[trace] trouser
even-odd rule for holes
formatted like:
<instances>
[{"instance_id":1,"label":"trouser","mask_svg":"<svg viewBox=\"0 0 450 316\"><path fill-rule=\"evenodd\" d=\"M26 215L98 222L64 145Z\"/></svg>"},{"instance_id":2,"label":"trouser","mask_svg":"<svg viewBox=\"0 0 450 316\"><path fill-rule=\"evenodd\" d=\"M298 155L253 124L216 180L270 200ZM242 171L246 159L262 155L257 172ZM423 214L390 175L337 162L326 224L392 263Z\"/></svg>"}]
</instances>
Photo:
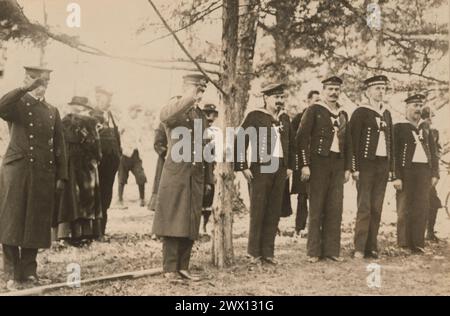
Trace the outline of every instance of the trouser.
<instances>
[{"instance_id":1,"label":"trouser","mask_svg":"<svg viewBox=\"0 0 450 316\"><path fill-rule=\"evenodd\" d=\"M276 235L281 212L284 190L284 186L286 182L286 169L283 165L283 161L281 158L277 171L273 173L262 173L257 169L260 167L252 168L253 178L249 184L250 200L250 222L248 246L248 252L251 256L256 257L270 258L274 256L274 248Z\"/></svg>"},{"instance_id":2,"label":"trouser","mask_svg":"<svg viewBox=\"0 0 450 316\"><path fill-rule=\"evenodd\" d=\"M212 213L212 207L214 198L215 190L215 186L211 184L211 190L206 195L206 191L203 197L202 209L203 221L203 227L206 228L206 226Z\"/></svg>"},{"instance_id":3,"label":"trouser","mask_svg":"<svg viewBox=\"0 0 450 316\"><path fill-rule=\"evenodd\" d=\"M99 165L99 181L101 194L102 210L102 234L104 235L106 230L107 218L107 212L110 207L112 199L113 191L113 187L120 160L119 156L116 153L112 152L107 154L104 154L101 162Z\"/></svg>"},{"instance_id":4,"label":"trouser","mask_svg":"<svg viewBox=\"0 0 450 316\"><path fill-rule=\"evenodd\" d=\"M140 200L145 200L145 184L147 180L142 164L142 161L139 156L139 152L136 148L133 152L131 156L122 155L120 159L120 163L118 171L119 187L119 199L123 201L123 194L125 185L127 184L129 173L130 171L134 176L139 189Z\"/></svg>"},{"instance_id":5,"label":"trouser","mask_svg":"<svg viewBox=\"0 0 450 316\"><path fill-rule=\"evenodd\" d=\"M305 193L299 193L297 196L297 209L295 223L295 228L296 232L298 232L305 229L306 227L307 220L308 214L308 203L307 205L308 195Z\"/></svg>"},{"instance_id":6,"label":"trouser","mask_svg":"<svg viewBox=\"0 0 450 316\"><path fill-rule=\"evenodd\" d=\"M430 237L434 235L434 228L436 221L438 211L442 206L441 202L437 194L436 188L433 185L430 191L430 204L428 216L427 227L427 233Z\"/></svg>"},{"instance_id":7,"label":"trouser","mask_svg":"<svg viewBox=\"0 0 450 316\"><path fill-rule=\"evenodd\" d=\"M194 241L188 238L178 237L163 237L163 272L176 272L182 270L189 270L189 265L191 253Z\"/></svg>"},{"instance_id":8,"label":"trouser","mask_svg":"<svg viewBox=\"0 0 450 316\"><path fill-rule=\"evenodd\" d=\"M431 186L431 171L428 164L424 163L413 163L411 167L404 170L402 179L403 187L401 191L397 191L397 214L398 218L397 227L397 239L399 247L407 247L413 250L418 247L424 247L424 238L429 206L429 197Z\"/></svg>"},{"instance_id":9,"label":"trouser","mask_svg":"<svg viewBox=\"0 0 450 316\"><path fill-rule=\"evenodd\" d=\"M122 201L123 201L123 196L124 192L125 184L119 183L118 186L118 190L119 200ZM145 198L145 184L140 184L139 186L138 184L139 192L139 196L141 200L144 200Z\"/></svg>"},{"instance_id":10,"label":"trouser","mask_svg":"<svg viewBox=\"0 0 450 316\"><path fill-rule=\"evenodd\" d=\"M385 193L389 175L389 165L386 157L376 157L375 160L361 160L359 179L357 183L357 215L356 220L354 241L355 247L355 251L362 252L368 254L374 251L378 251L377 246L377 239L380 223Z\"/></svg>"},{"instance_id":11,"label":"trouser","mask_svg":"<svg viewBox=\"0 0 450 316\"><path fill-rule=\"evenodd\" d=\"M309 199L310 203L307 248L307 255L312 257L331 256L339 256L340 250L341 226L343 206L344 163L344 159L340 158L339 154L331 152L328 157L314 155L311 159L310 194Z\"/></svg>"},{"instance_id":12,"label":"trouser","mask_svg":"<svg viewBox=\"0 0 450 316\"><path fill-rule=\"evenodd\" d=\"M8 245L2 244L3 254L4 276L6 281L9 280L23 281L28 277L33 276L37 277L37 263L36 259L38 251L38 249L28 248L23 248L15 246Z\"/></svg>"}]
</instances>

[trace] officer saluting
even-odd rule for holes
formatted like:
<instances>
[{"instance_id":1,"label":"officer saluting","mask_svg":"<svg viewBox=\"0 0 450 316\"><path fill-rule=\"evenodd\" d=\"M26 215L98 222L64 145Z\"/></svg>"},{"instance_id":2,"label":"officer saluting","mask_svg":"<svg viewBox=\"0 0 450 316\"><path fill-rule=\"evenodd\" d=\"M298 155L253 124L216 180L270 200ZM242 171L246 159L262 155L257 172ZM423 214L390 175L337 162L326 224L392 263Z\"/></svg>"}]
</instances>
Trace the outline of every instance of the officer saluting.
<instances>
[{"instance_id":1,"label":"officer saluting","mask_svg":"<svg viewBox=\"0 0 450 316\"><path fill-rule=\"evenodd\" d=\"M319 101L307 108L302 118L296 139L299 150L299 155L302 181L310 181L310 208L307 247L307 253L310 262L316 262L322 257L326 257L334 261L342 261L339 257L340 247L340 234L343 206L343 184L349 180L350 175L352 154L350 130L348 124L348 115L337 102L340 92L342 81L339 77L333 76L323 81L323 100Z\"/></svg>"},{"instance_id":2,"label":"officer saluting","mask_svg":"<svg viewBox=\"0 0 450 316\"><path fill-rule=\"evenodd\" d=\"M252 263L258 263L262 260L269 264L276 264L274 257L274 247L276 234L280 217L286 180L291 175L295 165L295 153L289 149L294 137L290 133L291 129L289 119L283 120L278 115L279 108L284 106L285 93L284 95L285 84L275 83L266 86L262 90L265 106L248 113L243 122L237 134L235 171L242 171L249 184L250 198L250 223L248 247L248 253L252 258ZM252 154L251 165L247 160L247 148L250 143ZM252 128L256 131L251 140L247 131ZM238 145L245 136L245 146ZM260 134L265 131L265 135Z\"/></svg>"},{"instance_id":3,"label":"officer saluting","mask_svg":"<svg viewBox=\"0 0 450 316\"><path fill-rule=\"evenodd\" d=\"M398 245L403 248L407 248L415 253L424 253L424 239L429 203L429 199L431 187L437 184L439 176L438 160L435 141L429 129L424 124L420 124L421 112L426 97L421 94L416 94L409 97L405 100L406 106L406 121L395 124L394 128L395 146L395 168L396 178L394 185L397 191L397 212L398 216L397 229L397 233Z\"/></svg>"},{"instance_id":4,"label":"officer saluting","mask_svg":"<svg viewBox=\"0 0 450 316\"><path fill-rule=\"evenodd\" d=\"M171 99L168 104L161 109L160 120L165 126L168 138L168 144L167 157L163 167L157 196L156 209L153 225L153 234L163 238L163 270L166 277L172 279L180 276L187 279L199 280L188 272L191 252L194 241L198 238L204 190L207 185L210 191L213 183L213 177L209 163L204 162L202 155L206 141L201 140L208 125L205 117L198 105L207 86L207 79L202 74L192 74L183 77L184 82L183 95ZM174 133L190 130L190 137L177 138ZM173 156L180 153L180 141L183 146L183 155L181 161L177 161L179 157ZM201 135L194 134L194 128L201 121L201 130L197 130ZM198 146L197 139L203 142L200 144L201 152L196 152ZM187 145L191 145L189 153L185 153ZM177 149L171 150L175 145Z\"/></svg>"},{"instance_id":5,"label":"officer saluting","mask_svg":"<svg viewBox=\"0 0 450 316\"><path fill-rule=\"evenodd\" d=\"M365 90L362 97L362 102L352 115L350 122L353 150L353 177L357 182L357 203L358 209L357 214L354 240L355 244L355 258L372 257L378 258L377 239L386 187L389 176L394 171L393 146L393 127L391 113L385 106L383 102L388 81L387 77L383 75L379 75L368 78L364 82Z\"/></svg>"},{"instance_id":6,"label":"officer saluting","mask_svg":"<svg viewBox=\"0 0 450 316\"><path fill-rule=\"evenodd\" d=\"M38 284L36 256L39 248L49 248L51 244L51 229L53 214L55 207L55 189L63 190L64 181L68 179L67 162L61 120L57 109L46 102L44 97L50 76L51 70L35 67L25 67L26 72L25 85L6 94L0 101L0 117L8 122L10 130L10 142L2 163L0 171L0 241L3 245L4 274L7 280L7 287L10 291L18 288L18 282L24 282L28 285L34 285Z\"/></svg>"}]
</instances>

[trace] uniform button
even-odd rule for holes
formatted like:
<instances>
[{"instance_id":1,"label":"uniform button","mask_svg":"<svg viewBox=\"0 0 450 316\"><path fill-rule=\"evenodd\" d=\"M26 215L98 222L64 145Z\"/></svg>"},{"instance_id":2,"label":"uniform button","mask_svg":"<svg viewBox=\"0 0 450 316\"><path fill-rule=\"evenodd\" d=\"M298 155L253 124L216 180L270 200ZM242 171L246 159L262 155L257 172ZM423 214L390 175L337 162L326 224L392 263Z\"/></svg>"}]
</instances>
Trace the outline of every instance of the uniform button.
<instances>
[{"instance_id":1,"label":"uniform button","mask_svg":"<svg viewBox=\"0 0 450 316\"><path fill-rule=\"evenodd\" d=\"M48 117L51 119L53 119L53 116L51 115Z\"/></svg>"},{"instance_id":2,"label":"uniform button","mask_svg":"<svg viewBox=\"0 0 450 316\"><path fill-rule=\"evenodd\" d=\"M51 130L54 130L54 127L52 125Z\"/></svg>"},{"instance_id":3,"label":"uniform button","mask_svg":"<svg viewBox=\"0 0 450 316\"><path fill-rule=\"evenodd\" d=\"M32 139L34 138L34 135L30 134L32 135L29 135L29 138Z\"/></svg>"},{"instance_id":4,"label":"uniform button","mask_svg":"<svg viewBox=\"0 0 450 316\"><path fill-rule=\"evenodd\" d=\"M30 103L27 102L26 105L29 106L30 106Z\"/></svg>"},{"instance_id":5,"label":"uniform button","mask_svg":"<svg viewBox=\"0 0 450 316\"><path fill-rule=\"evenodd\" d=\"M53 152L53 148L52 149L51 147L50 152Z\"/></svg>"},{"instance_id":6,"label":"uniform button","mask_svg":"<svg viewBox=\"0 0 450 316\"><path fill-rule=\"evenodd\" d=\"M33 148L35 147L31 146L29 148L31 151L35 149Z\"/></svg>"},{"instance_id":7,"label":"uniform button","mask_svg":"<svg viewBox=\"0 0 450 316\"><path fill-rule=\"evenodd\" d=\"M52 166L53 162L53 161L49 161L49 162Z\"/></svg>"},{"instance_id":8,"label":"uniform button","mask_svg":"<svg viewBox=\"0 0 450 316\"><path fill-rule=\"evenodd\" d=\"M29 161L31 162L34 162L34 159L32 158L31 157Z\"/></svg>"},{"instance_id":9,"label":"uniform button","mask_svg":"<svg viewBox=\"0 0 450 316\"><path fill-rule=\"evenodd\" d=\"M29 123L29 126L32 127L35 125L33 123Z\"/></svg>"},{"instance_id":10,"label":"uniform button","mask_svg":"<svg viewBox=\"0 0 450 316\"><path fill-rule=\"evenodd\" d=\"M31 116L34 114L31 112L29 112L28 115Z\"/></svg>"}]
</instances>

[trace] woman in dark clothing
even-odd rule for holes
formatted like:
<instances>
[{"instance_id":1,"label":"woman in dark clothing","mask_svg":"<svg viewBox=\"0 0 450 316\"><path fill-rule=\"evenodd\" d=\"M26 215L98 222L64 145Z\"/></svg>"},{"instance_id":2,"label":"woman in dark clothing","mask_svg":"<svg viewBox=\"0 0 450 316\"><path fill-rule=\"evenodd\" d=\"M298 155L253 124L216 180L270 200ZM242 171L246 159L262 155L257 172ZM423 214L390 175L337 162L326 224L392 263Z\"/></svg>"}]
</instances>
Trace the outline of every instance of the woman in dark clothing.
<instances>
[{"instance_id":1,"label":"woman in dark clothing","mask_svg":"<svg viewBox=\"0 0 450 316\"><path fill-rule=\"evenodd\" d=\"M82 113L91 109L88 105L88 99L83 97L74 97L71 103L68 104L72 106L72 112L63 118L64 135L68 152L68 159L69 179L68 184L60 198L57 216L57 238L68 241L70 244L78 246L97 238L101 236L101 218L102 220L100 189L99 185L98 164L101 159L101 151L97 126L97 120Z\"/></svg>"}]
</instances>

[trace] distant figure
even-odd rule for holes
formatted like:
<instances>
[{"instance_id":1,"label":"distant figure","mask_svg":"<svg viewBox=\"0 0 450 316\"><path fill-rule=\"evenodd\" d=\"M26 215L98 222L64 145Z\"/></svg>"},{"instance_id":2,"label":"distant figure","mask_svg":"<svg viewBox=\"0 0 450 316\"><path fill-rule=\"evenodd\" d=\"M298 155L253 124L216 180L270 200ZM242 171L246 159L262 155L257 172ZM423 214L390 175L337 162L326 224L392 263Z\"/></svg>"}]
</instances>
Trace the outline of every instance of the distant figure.
<instances>
[{"instance_id":1,"label":"distant figure","mask_svg":"<svg viewBox=\"0 0 450 316\"><path fill-rule=\"evenodd\" d=\"M207 229L207 224L212 213L212 207L214 199L215 189L215 185L213 184L210 186L205 186L205 190L203 200L203 206L202 210L203 220L203 233L206 234L207 232L206 227ZM210 144L214 146L214 133L215 127L212 126L214 122L218 116L218 112L215 105L209 103L204 105L203 109L203 113L205 114L208 124L207 133L209 138ZM215 163L211 163L212 167L212 172L214 169Z\"/></svg>"},{"instance_id":2,"label":"distant figure","mask_svg":"<svg viewBox=\"0 0 450 316\"><path fill-rule=\"evenodd\" d=\"M426 239L436 243L440 239L436 236L434 228L435 226L438 210L442 208L442 204L437 194L436 187L432 185L430 193L430 204L427 222ZM425 106L422 110L421 116L423 121L422 123L424 128L429 130L434 140L436 149L436 154L439 159L440 157L442 148L439 142L439 131L433 127L432 122L432 118L433 114L429 106Z\"/></svg>"},{"instance_id":3,"label":"distant figure","mask_svg":"<svg viewBox=\"0 0 450 316\"><path fill-rule=\"evenodd\" d=\"M111 204L113 192L113 187L117 171L119 167L121 152L121 145L119 132L113 116L110 110L111 107L112 93L100 87L96 87L96 95L97 107L90 113L101 124L101 128L99 132L102 154L102 159L99 166L99 177L101 194L102 216L102 231L103 239L106 240L105 235L108 215L107 214Z\"/></svg>"},{"instance_id":4,"label":"distant figure","mask_svg":"<svg viewBox=\"0 0 450 316\"><path fill-rule=\"evenodd\" d=\"M155 130L154 137L154 149L158 156L153 184L152 195L148 206L148 210L155 211L156 207L156 203L159 185L161 179L161 175L166 157L167 153L167 147L168 145L166 133L164 126L161 122Z\"/></svg>"},{"instance_id":5,"label":"distant figure","mask_svg":"<svg viewBox=\"0 0 450 316\"><path fill-rule=\"evenodd\" d=\"M308 205L309 186L309 182L305 182L300 179L301 175L299 170L294 171L293 177L293 181L291 190L290 194L297 194L297 208L295 222L295 229L296 235L304 238L307 237L307 231ZM313 90L308 93L307 98L307 104L305 108L292 119L292 128L295 134L297 133L301 120L306 109L313 104L319 101L319 91Z\"/></svg>"},{"instance_id":6,"label":"distant figure","mask_svg":"<svg viewBox=\"0 0 450 316\"><path fill-rule=\"evenodd\" d=\"M2 244L4 269L3 273L6 283L6 288L11 291L19 289L22 285L29 286L39 285L36 259L39 248L49 248L51 244L51 229L56 203L55 199L58 192L62 191L68 178L66 151L64 142L62 125L58 109L46 102L44 97L50 78L50 70L37 67L25 67L26 75L23 87L15 89L3 96L0 100L0 117L7 122L10 128L10 142L3 159L0 171L0 243Z\"/></svg>"},{"instance_id":7,"label":"distant figure","mask_svg":"<svg viewBox=\"0 0 450 316\"><path fill-rule=\"evenodd\" d=\"M129 173L130 171L134 176L139 189L140 204L141 208L145 206L145 185L147 180L139 150L139 147L142 146L141 138L143 134L141 127L138 123L138 117L143 114L143 110L141 106L137 105L134 105L129 108L127 126L122 128L121 133L122 153L120 161L118 176L119 183L118 188L118 200L120 205L123 206L123 197L125 185L127 184Z\"/></svg>"},{"instance_id":8,"label":"distant figure","mask_svg":"<svg viewBox=\"0 0 450 316\"><path fill-rule=\"evenodd\" d=\"M65 116L62 121L68 156L68 164L69 178L57 209L57 239L66 240L70 245L79 246L101 236L102 232L102 216L101 197L98 172L98 165L101 159L100 139L97 129L98 122L88 114L92 109L89 104L88 98L75 96L69 104L71 108L71 113Z\"/></svg>"}]
</instances>

